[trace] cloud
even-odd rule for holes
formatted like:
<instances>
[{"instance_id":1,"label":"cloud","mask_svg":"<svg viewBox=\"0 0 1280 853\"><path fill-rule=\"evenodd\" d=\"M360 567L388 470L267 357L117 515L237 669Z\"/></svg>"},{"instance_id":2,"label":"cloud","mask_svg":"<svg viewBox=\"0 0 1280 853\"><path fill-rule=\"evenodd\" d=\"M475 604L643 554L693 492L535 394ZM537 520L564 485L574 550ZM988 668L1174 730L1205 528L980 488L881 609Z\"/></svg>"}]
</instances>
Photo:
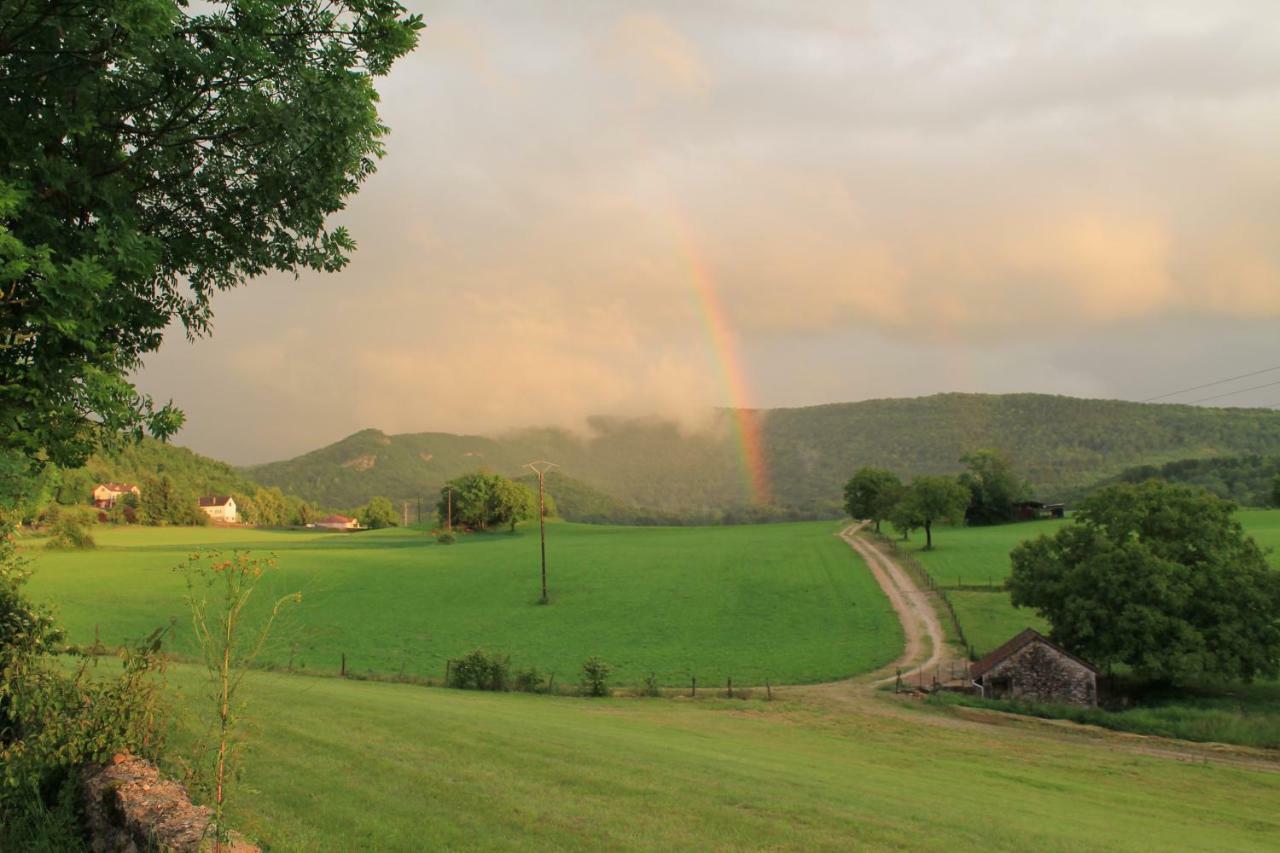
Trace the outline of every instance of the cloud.
<instances>
[{"instance_id":1,"label":"cloud","mask_svg":"<svg viewBox=\"0 0 1280 853\"><path fill-rule=\"evenodd\" d=\"M579 424L596 413L662 413L694 422L707 406L732 404L691 284L687 240L713 275L761 405L875 393L1010 387L996 367L1011 358L1047 360L1018 374L1064 390L1112 388L1110 373L1073 349L1115 329L1136 349L1175 328L1202 363L1227 324L1280 318L1280 176L1273 167L1280 136L1280 23L1267 3L916 3L567 5L547 2L497 9L457 2L434 6L421 48L381 85L383 118L392 129L387 158L343 218L362 246L342 275L262 282L219 299L216 337L191 350L176 341L149 362L142 385L192 411L190 435L239 458L294 452L362 427L488 431L535 423ZM259 414L253 435L223 440L215 421L248 404ZM842 366L875 355L871 341L885 353L874 381ZM1190 317L1206 331L1184 331Z\"/></svg>"}]
</instances>

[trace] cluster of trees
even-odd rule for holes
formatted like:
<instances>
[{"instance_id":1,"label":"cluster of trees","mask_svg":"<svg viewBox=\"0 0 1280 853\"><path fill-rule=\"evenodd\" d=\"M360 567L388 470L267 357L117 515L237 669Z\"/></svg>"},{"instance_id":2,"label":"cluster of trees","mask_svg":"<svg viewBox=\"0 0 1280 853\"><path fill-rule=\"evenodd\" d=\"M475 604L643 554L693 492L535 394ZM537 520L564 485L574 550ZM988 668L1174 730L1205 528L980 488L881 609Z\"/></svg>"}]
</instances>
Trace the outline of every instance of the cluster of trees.
<instances>
[{"instance_id":1,"label":"cluster of trees","mask_svg":"<svg viewBox=\"0 0 1280 853\"><path fill-rule=\"evenodd\" d=\"M397 526L399 518L392 503L387 497L375 496L355 511L355 515L361 526L372 529L380 529Z\"/></svg>"},{"instance_id":2,"label":"cluster of trees","mask_svg":"<svg viewBox=\"0 0 1280 853\"><path fill-rule=\"evenodd\" d=\"M935 522L955 524L963 521L970 525L986 525L1014 521L1016 505L1030 494L1030 484L1017 476L1007 455L1000 450L984 449L965 454L960 460L967 468L957 477L926 475L917 477L906 485L890 470L864 466L844 486L844 509L851 517L872 520L878 533L882 521L888 521L905 536L915 529L924 529L926 536L926 550L932 550L932 527Z\"/></svg>"},{"instance_id":3,"label":"cluster of trees","mask_svg":"<svg viewBox=\"0 0 1280 853\"><path fill-rule=\"evenodd\" d=\"M260 486L249 492L232 493L242 522L263 527L280 527L303 526L315 522L321 515L321 511L309 502L295 495L286 495L277 487L264 487Z\"/></svg>"},{"instance_id":4,"label":"cluster of trees","mask_svg":"<svg viewBox=\"0 0 1280 853\"><path fill-rule=\"evenodd\" d=\"M1013 605L1033 608L1052 624L1052 638L1069 650L1102 667L1123 664L1141 676L1176 683L1212 678L1250 679L1280 673L1280 574L1269 567L1263 552L1233 516L1237 506L1201 489L1152 480L1138 485L1111 485L1084 499L1073 515L1073 522L1054 533L1019 545L1012 553L1012 573L1008 583Z\"/></svg>"},{"instance_id":5,"label":"cluster of trees","mask_svg":"<svg viewBox=\"0 0 1280 853\"><path fill-rule=\"evenodd\" d=\"M482 530L508 525L512 531L519 521L537 517L538 497L535 491L526 485L492 473L481 471L450 480L442 488L436 510L440 525ZM548 496L546 500L546 512L549 516L555 513L554 504Z\"/></svg>"}]
</instances>

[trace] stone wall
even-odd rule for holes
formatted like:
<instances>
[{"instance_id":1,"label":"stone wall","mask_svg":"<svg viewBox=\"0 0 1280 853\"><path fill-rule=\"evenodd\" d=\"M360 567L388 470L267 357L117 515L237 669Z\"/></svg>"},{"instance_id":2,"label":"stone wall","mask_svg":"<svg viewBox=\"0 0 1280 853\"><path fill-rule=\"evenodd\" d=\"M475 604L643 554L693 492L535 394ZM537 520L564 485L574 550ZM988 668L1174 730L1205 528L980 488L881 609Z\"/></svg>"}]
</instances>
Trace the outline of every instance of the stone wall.
<instances>
[{"instance_id":1,"label":"stone wall","mask_svg":"<svg viewBox=\"0 0 1280 853\"><path fill-rule=\"evenodd\" d=\"M156 767L145 760L126 754L117 754L107 766L85 768L81 776L81 790L86 826L92 850L96 853L139 853L152 850L173 851L180 853L213 849L209 826L211 813L207 807L193 805L181 783L163 778ZM258 853L259 849L233 834L231 841L223 844L222 850L237 853Z\"/></svg>"},{"instance_id":2,"label":"stone wall","mask_svg":"<svg viewBox=\"0 0 1280 853\"><path fill-rule=\"evenodd\" d=\"M1072 703L1091 706L1096 705L1096 676L1094 672L1074 659L1041 642L1030 642L984 674L983 680L988 698L1021 698L1042 702ZM1006 688L998 686L1004 679L1008 680Z\"/></svg>"}]
</instances>

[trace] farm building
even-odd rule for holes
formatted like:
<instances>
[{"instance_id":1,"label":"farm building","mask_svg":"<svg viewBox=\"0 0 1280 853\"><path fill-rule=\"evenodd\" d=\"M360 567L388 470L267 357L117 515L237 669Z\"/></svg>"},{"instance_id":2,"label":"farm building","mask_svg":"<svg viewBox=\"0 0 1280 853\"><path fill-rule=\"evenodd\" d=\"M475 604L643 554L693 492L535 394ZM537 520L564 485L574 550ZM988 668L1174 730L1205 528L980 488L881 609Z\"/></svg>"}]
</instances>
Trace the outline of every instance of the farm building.
<instances>
[{"instance_id":1,"label":"farm building","mask_svg":"<svg viewBox=\"0 0 1280 853\"><path fill-rule=\"evenodd\" d=\"M229 523L237 522L237 507L232 496L207 496L199 498L199 506L212 520Z\"/></svg>"},{"instance_id":2,"label":"farm building","mask_svg":"<svg viewBox=\"0 0 1280 853\"><path fill-rule=\"evenodd\" d=\"M99 483L92 492L92 504L99 509L111 509L118 500L126 494L132 494L140 497L140 488L134 484L120 483Z\"/></svg>"},{"instance_id":3,"label":"farm building","mask_svg":"<svg viewBox=\"0 0 1280 853\"><path fill-rule=\"evenodd\" d=\"M338 530L353 530L359 527L358 519L336 514L327 516L314 523L314 527L318 528Z\"/></svg>"},{"instance_id":4,"label":"farm building","mask_svg":"<svg viewBox=\"0 0 1280 853\"><path fill-rule=\"evenodd\" d=\"M970 677L975 687L979 688L984 698L1017 698L1043 702L1067 703L1094 706L1097 702L1097 670L1090 664L1072 655L1031 628L1027 628L1005 644L970 666Z\"/></svg>"},{"instance_id":5,"label":"farm building","mask_svg":"<svg viewBox=\"0 0 1280 853\"><path fill-rule=\"evenodd\" d=\"M1049 504L1038 501L1029 500L1012 503L1012 511L1014 519L1018 521L1027 521L1048 518L1060 519L1065 517L1065 505L1061 503Z\"/></svg>"}]
</instances>

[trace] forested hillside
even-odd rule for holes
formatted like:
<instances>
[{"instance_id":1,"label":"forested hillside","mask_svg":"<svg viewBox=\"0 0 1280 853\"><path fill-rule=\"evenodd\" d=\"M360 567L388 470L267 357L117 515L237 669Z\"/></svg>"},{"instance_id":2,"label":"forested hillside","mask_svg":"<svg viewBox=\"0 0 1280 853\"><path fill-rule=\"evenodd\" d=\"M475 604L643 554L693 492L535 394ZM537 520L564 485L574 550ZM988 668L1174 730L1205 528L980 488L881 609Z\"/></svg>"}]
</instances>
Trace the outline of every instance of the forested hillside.
<instances>
[{"instance_id":1,"label":"forested hillside","mask_svg":"<svg viewBox=\"0 0 1280 853\"><path fill-rule=\"evenodd\" d=\"M296 459L243 469L246 477L325 505L352 507L379 493L397 500L433 495L445 480L482 467L510 476L522 475L522 464L539 458L556 461L565 480L551 490L565 515L601 520L683 519L709 522L838 514L842 483L861 465L885 466L903 476L960 471L960 455L977 448L1003 448L1043 500L1061 499L1134 466L1225 456L1280 455L1280 412L1105 401L1032 394L1000 395L945 394L922 398L879 400L762 412L764 446L773 492L768 510L754 507L732 418L723 411L711 427L693 434L656 420L596 419L587 437L556 429L527 430L499 437L425 433L391 436L369 429Z\"/></svg>"},{"instance_id":2,"label":"forested hillside","mask_svg":"<svg viewBox=\"0 0 1280 853\"><path fill-rule=\"evenodd\" d=\"M1275 481L1280 474L1280 456L1248 456L1180 460L1162 465L1144 465L1128 469L1117 476L1098 483L1098 487L1117 482L1139 483L1151 479L1155 479L1205 488L1220 497L1230 499L1245 507L1264 507L1275 505Z\"/></svg>"},{"instance_id":3,"label":"forested hillside","mask_svg":"<svg viewBox=\"0 0 1280 853\"><path fill-rule=\"evenodd\" d=\"M241 473L228 464L203 456L185 448L145 438L141 442L98 452L82 468L53 472L53 484L59 501L65 504L89 503L94 485L101 482L121 482L142 485L153 479L168 477L180 495L195 495L247 493L254 491L254 485Z\"/></svg>"}]
</instances>

